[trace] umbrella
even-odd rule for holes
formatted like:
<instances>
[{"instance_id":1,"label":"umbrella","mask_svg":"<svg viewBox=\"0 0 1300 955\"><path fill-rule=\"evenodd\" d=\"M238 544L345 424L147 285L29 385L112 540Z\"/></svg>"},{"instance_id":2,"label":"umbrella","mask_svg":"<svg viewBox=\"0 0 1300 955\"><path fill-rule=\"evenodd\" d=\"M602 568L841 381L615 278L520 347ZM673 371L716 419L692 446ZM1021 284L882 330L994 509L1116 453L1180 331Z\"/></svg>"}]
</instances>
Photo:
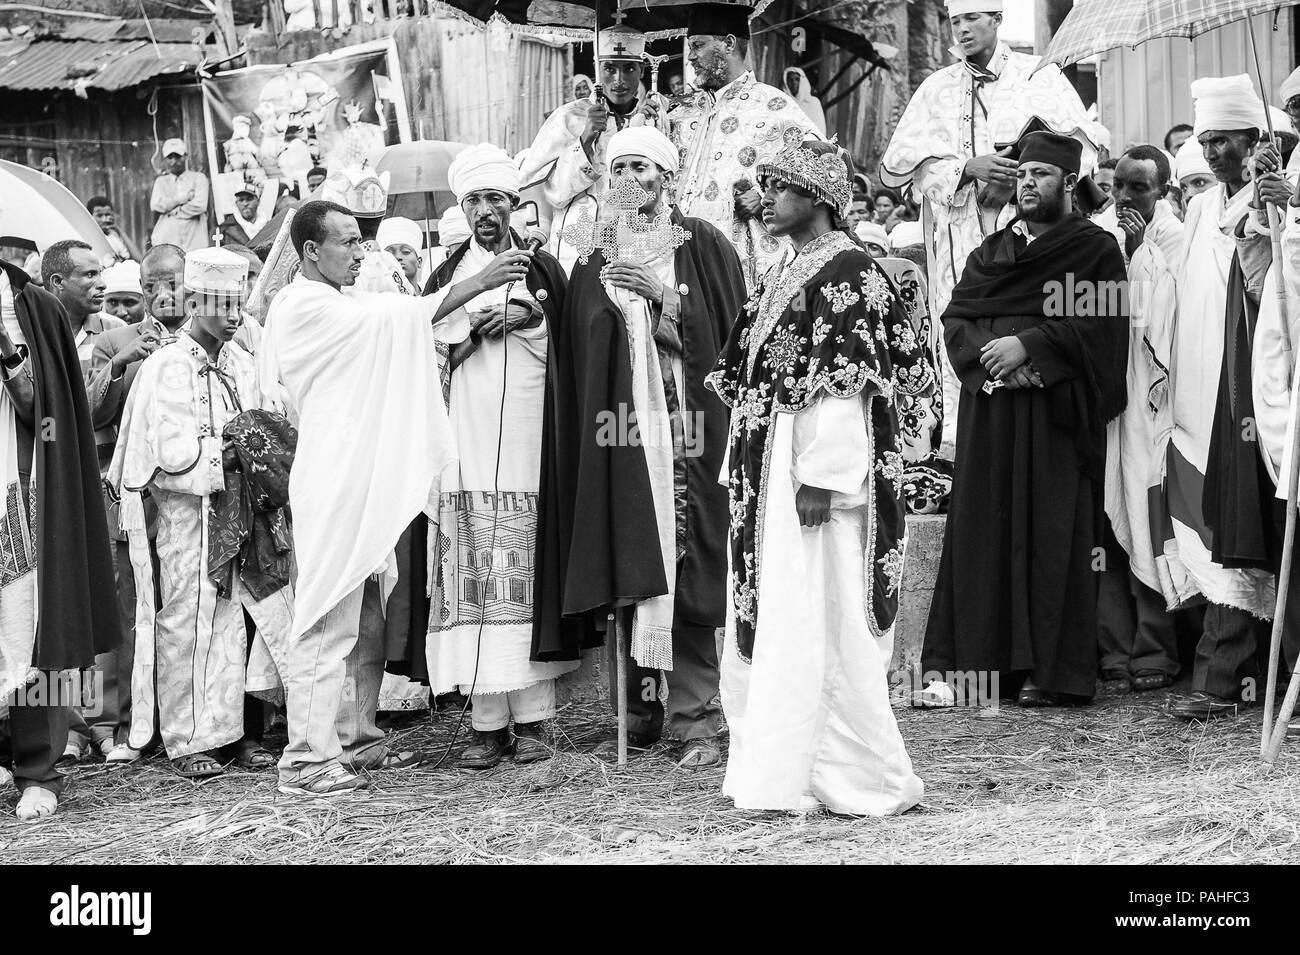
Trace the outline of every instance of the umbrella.
<instances>
[{"instance_id":1,"label":"umbrella","mask_svg":"<svg viewBox=\"0 0 1300 955\"><path fill-rule=\"evenodd\" d=\"M115 258L113 251L97 222L77 197L58 181L26 166L0 159L0 234L26 239L42 251L59 240L80 239L90 244L95 254L103 258Z\"/></svg>"},{"instance_id":2,"label":"umbrella","mask_svg":"<svg viewBox=\"0 0 1300 955\"><path fill-rule=\"evenodd\" d=\"M1149 40L1168 37L1194 37L1237 21L1291 6L1295 0L1081 0L1065 18L1043 57L1043 64L1050 62L1063 66L1095 54L1121 47L1134 47ZM1260 754L1271 765L1279 751L1300 694L1300 668L1293 674L1275 727L1273 720L1276 680L1295 541L1297 517L1297 495L1300 490L1300 453L1293 453L1288 478L1287 513L1282 558L1277 580L1277 600L1273 625ZM1290 367L1289 319L1284 282L1277 282L1284 355ZM1282 263L1281 231L1275 207L1266 204L1273 238L1273 262ZM1253 30L1248 31L1262 98L1268 101ZM1300 415L1296 415L1291 434L1292 448L1300 444ZM1277 141L1268 109L1264 110L1270 139Z\"/></svg>"},{"instance_id":3,"label":"umbrella","mask_svg":"<svg viewBox=\"0 0 1300 955\"><path fill-rule=\"evenodd\" d=\"M406 217L415 220L436 218L456 202L448 181L448 169L454 157L466 148L467 144L430 140L387 146L371 159L377 173L389 172L389 215Z\"/></svg>"}]
</instances>

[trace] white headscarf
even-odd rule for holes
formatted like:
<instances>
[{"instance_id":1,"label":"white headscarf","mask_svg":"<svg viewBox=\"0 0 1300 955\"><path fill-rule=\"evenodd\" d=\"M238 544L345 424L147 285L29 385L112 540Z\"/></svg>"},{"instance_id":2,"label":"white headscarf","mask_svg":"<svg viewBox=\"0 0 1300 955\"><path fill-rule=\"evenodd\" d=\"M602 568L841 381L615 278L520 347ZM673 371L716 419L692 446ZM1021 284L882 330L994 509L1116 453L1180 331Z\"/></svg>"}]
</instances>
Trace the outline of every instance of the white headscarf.
<instances>
[{"instance_id":1,"label":"white headscarf","mask_svg":"<svg viewBox=\"0 0 1300 955\"><path fill-rule=\"evenodd\" d=\"M376 236L376 243L380 249L387 249L394 245L401 244L406 245L418 252L423 247L423 234L419 226L412 220L402 217L391 217L383 220L379 225Z\"/></svg>"},{"instance_id":2,"label":"white headscarf","mask_svg":"<svg viewBox=\"0 0 1300 955\"><path fill-rule=\"evenodd\" d=\"M1198 140L1193 137L1185 141L1176 154L1173 173L1175 181L1180 183L1185 178L1195 175L1214 176L1204 156L1203 148Z\"/></svg>"},{"instance_id":3,"label":"white headscarf","mask_svg":"<svg viewBox=\"0 0 1300 955\"><path fill-rule=\"evenodd\" d=\"M607 150L607 161L610 166L619 158L632 155L644 157L654 162L663 170L674 173L679 169L679 151L666 136L652 126L628 127L616 132L611 138Z\"/></svg>"},{"instance_id":4,"label":"white headscarf","mask_svg":"<svg viewBox=\"0 0 1300 955\"><path fill-rule=\"evenodd\" d=\"M817 98L813 95L811 85L805 73L801 68L789 67L784 72L783 79L787 90L811 121L816 130L824 138L826 134L826 124L823 106ZM797 90L792 88L791 79L791 74L796 74Z\"/></svg>"},{"instance_id":5,"label":"white headscarf","mask_svg":"<svg viewBox=\"0 0 1300 955\"><path fill-rule=\"evenodd\" d=\"M1198 137L1206 131L1213 130L1263 129L1267 126L1262 99L1256 92L1248 74L1240 74L1226 77L1208 77L1195 80L1190 86L1194 102L1194 137Z\"/></svg>"},{"instance_id":6,"label":"white headscarf","mask_svg":"<svg viewBox=\"0 0 1300 955\"><path fill-rule=\"evenodd\" d=\"M511 156L499 147L491 144L481 143L461 151L450 165L448 171L449 184L457 199L458 205L471 192L487 189L498 190L518 196L520 188L520 172Z\"/></svg>"},{"instance_id":7,"label":"white headscarf","mask_svg":"<svg viewBox=\"0 0 1300 955\"><path fill-rule=\"evenodd\" d=\"M471 233L464 211L458 205L448 209L440 219L438 228L439 244L444 248L449 249L469 238Z\"/></svg>"}]
</instances>

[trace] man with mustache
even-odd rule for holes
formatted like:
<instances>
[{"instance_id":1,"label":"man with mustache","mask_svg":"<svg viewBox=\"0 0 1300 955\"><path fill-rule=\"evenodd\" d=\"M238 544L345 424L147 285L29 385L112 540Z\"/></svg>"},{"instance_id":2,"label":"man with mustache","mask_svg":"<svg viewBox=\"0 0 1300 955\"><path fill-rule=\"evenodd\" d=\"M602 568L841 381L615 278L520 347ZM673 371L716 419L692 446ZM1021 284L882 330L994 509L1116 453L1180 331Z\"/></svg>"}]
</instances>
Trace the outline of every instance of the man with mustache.
<instances>
[{"instance_id":1,"label":"man with mustache","mask_svg":"<svg viewBox=\"0 0 1300 955\"><path fill-rule=\"evenodd\" d=\"M565 298L567 280L557 261L544 251L531 252L510 228L510 216L519 203L519 173L511 157L498 147L484 143L464 150L449 167L448 179L472 231L469 239L453 251L428 282L427 293L464 287L478 291L448 316L446 336L451 348L449 417L459 453L459 469L442 487L436 532L438 558L431 612L427 617L429 682L435 695L457 690L472 697L473 740L457 761L463 769L489 769L510 753L518 765L549 758L552 751L545 729L555 714L555 678L578 667L577 659L539 663L532 656L534 622L541 610L533 585L541 494L544 415L553 381L552 338Z\"/></svg>"},{"instance_id":2,"label":"man with mustache","mask_svg":"<svg viewBox=\"0 0 1300 955\"><path fill-rule=\"evenodd\" d=\"M644 64L645 37L640 32L620 24L600 32L597 80L602 96L593 100L588 96L579 98L553 111L536 135L520 172L521 190L539 190L551 210L551 237L546 250L557 257L566 275L571 271L578 254L562 238L563 228L577 221L584 212L594 219L597 211L596 197L605 192L607 177L606 153L610 138L619 130L648 120L639 111L638 95Z\"/></svg>"},{"instance_id":3,"label":"man with mustache","mask_svg":"<svg viewBox=\"0 0 1300 955\"><path fill-rule=\"evenodd\" d=\"M958 61L928 76L913 94L883 156L880 173L883 186L906 190L921 202L924 243L929 263L930 314L941 315L971 253L990 234L1007 226L1015 214L1014 191L1016 169L1006 144L1016 141L1034 116L1055 132L1076 136L1085 145L1080 168L1086 174L1094 167L1096 152L1088 133L1092 126L1077 93L1054 64L1037 69L1039 57L1014 51L998 37L1004 0L948 0L947 9L955 46L949 51ZM952 368L944 367L944 446L953 446L961 385Z\"/></svg>"},{"instance_id":4,"label":"man with mustache","mask_svg":"<svg viewBox=\"0 0 1300 955\"><path fill-rule=\"evenodd\" d=\"M787 245L768 233L761 220L759 192L754 184L758 164L771 158L787 144L800 142L814 124L795 99L783 91L757 81L747 62L750 37L748 18L752 10L744 6L709 3L691 3L687 28L688 60L694 72L700 93L667 112L672 138L682 152L681 169L676 190L676 203L683 216L703 218L731 240L740 258L747 286L752 289L760 277L779 259Z\"/></svg>"},{"instance_id":5,"label":"man with mustache","mask_svg":"<svg viewBox=\"0 0 1300 955\"><path fill-rule=\"evenodd\" d=\"M1194 136L1217 183L1190 201L1187 211L1182 258L1177 265L1177 324L1171 354L1172 431L1165 458L1165 480L1175 551L1208 604L1193 670L1193 694L1175 707L1174 713L1190 720L1236 714L1239 703L1254 700L1257 641L1264 639L1275 604L1271 507L1272 491L1260 453L1250 370L1256 310L1244 306L1246 281L1236 239L1256 195L1245 166L1266 122L1263 103L1246 75L1194 80Z\"/></svg>"},{"instance_id":6,"label":"man with mustache","mask_svg":"<svg viewBox=\"0 0 1300 955\"><path fill-rule=\"evenodd\" d=\"M1170 686L1178 671L1175 625L1165 607L1174 607L1195 594L1195 586L1176 557L1165 555L1163 542L1151 533L1150 501L1163 499L1159 483L1158 436L1169 427L1169 354L1175 318L1175 266L1182 256L1183 226L1164 197L1169 192L1170 166L1166 152L1150 144L1128 148L1113 167L1113 205L1093 219L1118 239L1127 263L1130 333L1128 355L1128 403L1123 413L1108 425L1105 492L1106 526L1106 565L1100 571L1098 615L1102 678L1110 689L1148 691Z\"/></svg>"},{"instance_id":7,"label":"man with mustache","mask_svg":"<svg viewBox=\"0 0 1300 955\"><path fill-rule=\"evenodd\" d=\"M211 538L219 526L229 476L223 458L223 430L239 413L262 406L253 356L234 342L250 266L244 258L220 247L194 251L184 259L188 325L141 364L123 408L120 430L107 482L120 501L119 525L129 538L137 592L148 595L146 612L138 613L131 686L134 697L129 746L138 753L159 733L176 773L192 779L220 774L224 747L234 748L245 736L244 691L271 693L281 686L275 659L284 662L293 602L288 576L288 526L283 516L279 567L266 567L233 559L239 565L219 584ZM156 510L156 537L151 549L142 494L147 490ZM150 550L155 548L161 568L158 610L153 612L154 572ZM257 629L250 659L244 614L251 616Z\"/></svg>"},{"instance_id":8,"label":"man with mustache","mask_svg":"<svg viewBox=\"0 0 1300 955\"><path fill-rule=\"evenodd\" d=\"M1024 135L1016 148L1018 219L989 237L970 257L942 320L949 357L964 389L957 420L957 471L922 657L925 673L1000 672L1006 681L1023 680L1017 701L1023 706L1050 706L1093 698L1097 668L1096 577L1093 566L1102 501L1107 422L1125 408L1128 323L1122 295L1124 258L1111 236L1073 210L1082 149L1078 140L1046 131Z\"/></svg>"}]
</instances>

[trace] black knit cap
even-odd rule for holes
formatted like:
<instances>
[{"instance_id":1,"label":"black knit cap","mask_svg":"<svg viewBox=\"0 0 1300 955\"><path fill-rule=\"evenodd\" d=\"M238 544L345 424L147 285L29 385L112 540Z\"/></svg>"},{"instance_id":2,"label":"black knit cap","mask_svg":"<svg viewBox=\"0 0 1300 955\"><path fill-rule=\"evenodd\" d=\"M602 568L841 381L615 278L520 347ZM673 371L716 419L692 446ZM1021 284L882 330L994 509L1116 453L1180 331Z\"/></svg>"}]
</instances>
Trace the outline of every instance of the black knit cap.
<instances>
[{"instance_id":1,"label":"black knit cap","mask_svg":"<svg viewBox=\"0 0 1300 955\"><path fill-rule=\"evenodd\" d=\"M753 12L753 7L743 4L715 3L692 3L690 7L687 29L687 35L724 36L730 34L742 39L750 37L749 18Z\"/></svg>"},{"instance_id":2,"label":"black knit cap","mask_svg":"<svg viewBox=\"0 0 1300 955\"><path fill-rule=\"evenodd\" d=\"M1079 140L1053 132L1043 131L1035 131L1025 135L1017 143L1017 159L1019 163L1040 162L1056 166L1068 173L1079 175L1081 164L1082 145Z\"/></svg>"}]
</instances>

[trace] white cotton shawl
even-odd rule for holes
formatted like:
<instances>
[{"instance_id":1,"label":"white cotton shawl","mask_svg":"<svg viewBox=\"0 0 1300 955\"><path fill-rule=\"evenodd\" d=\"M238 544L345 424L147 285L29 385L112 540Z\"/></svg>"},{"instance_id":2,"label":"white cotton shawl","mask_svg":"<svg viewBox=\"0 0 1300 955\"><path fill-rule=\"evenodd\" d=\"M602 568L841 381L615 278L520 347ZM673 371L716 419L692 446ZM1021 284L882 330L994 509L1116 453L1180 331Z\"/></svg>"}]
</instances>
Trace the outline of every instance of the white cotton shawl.
<instances>
[{"instance_id":1,"label":"white cotton shawl","mask_svg":"<svg viewBox=\"0 0 1300 955\"><path fill-rule=\"evenodd\" d=\"M456 454L439 380L432 319L442 296L417 298L394 293L345 295L327 284L299 276L278 294L270 307L259 363L260 380L269 404L277 404L298 424L299 442L289 485L298 573L291 641L301 635L371 575L383 571L386 593L395 582L396 568L390 557L401 533L421 511L435 516L443 471L455 464Z\"/></svg>"}]
</instances>

